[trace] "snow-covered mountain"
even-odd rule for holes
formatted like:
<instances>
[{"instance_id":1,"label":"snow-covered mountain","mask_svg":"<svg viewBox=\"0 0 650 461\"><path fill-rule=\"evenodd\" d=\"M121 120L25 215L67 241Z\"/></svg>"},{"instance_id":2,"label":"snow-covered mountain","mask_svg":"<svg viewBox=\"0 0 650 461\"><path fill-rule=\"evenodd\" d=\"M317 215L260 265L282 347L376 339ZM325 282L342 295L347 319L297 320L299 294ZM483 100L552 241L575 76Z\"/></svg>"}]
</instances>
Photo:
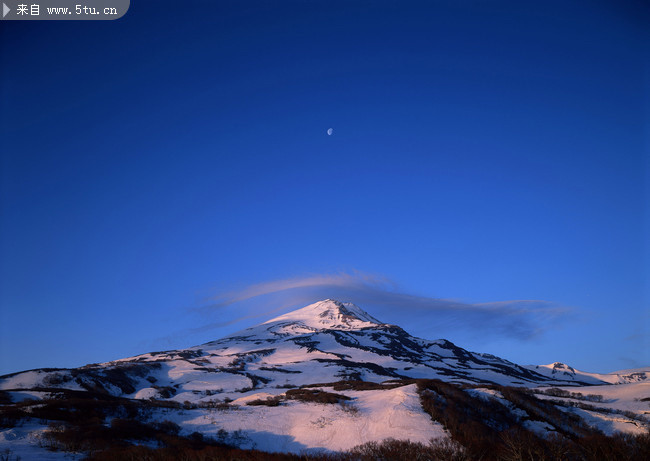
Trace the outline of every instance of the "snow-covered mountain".
<instances>
[{"instance_id":1,"label":"snow-covered mountain","mask_svg":"<svg viewBox=\"0 0 650 461\"><path fill-rule=\"evenodd\" d=\"M525 368L553 379L559 378L564 380L585 383L595 385L604 383L613 384L623 384L643 382L650 382L650 373L648 369L644 369L625 370L617 372L604 374L602 373L592 373L578 370L570 366L560 362L553 362L555 363L544 365L533 365L525 366Z\"/></svg>"},{"instance_id":2,"label":"snow-covered mountain","mask_svg":"<svg viewBox=\"0 0 650 461\"><path fill-rule=\"evenodd\" d=\"M516 424L543 437L555 432L573 436L583 434L589 425L610 434L617 431L640 433L648 429L647 405L650 382L648 369L630 370L616 374L584 373L559 362L549 365L521 366L492 355L470 352L444 339L426 340L412 336L398 326L383 323L353 304L326 299L223 338L192 348L152 353L74 369L46 369L26 371L0 377L0 417L3 400L13 412L26 412L19 402L29 399L50 402L84 395L100 401L105 398L153 406L151 421L173 419L188 435L195 431L215 438L224 433L245 434L245 438L225 442L269 451L346 450L357 444L394 437L419 442L449 437L448 427L423 411L424 400L431 399L443 406L450 399L459 399L458 404L501 409L505 424ZM0 429L0 446L9 440L29 457L37 451L32 440L35 432L47 433L47 429L37 425L30 429ZM433 392L416 380L442 380L453 387ZM339 402L335 405L316 405L309 400L319 396ZM506 391L501 386L525 387L533 391ZM493 409L485 416L474 416L489 426ZM171 417L169 407L182 409ZM573 426L558 417L565 413ZM551 407L541 406L533 402L550 402ZM353 405L341 405L347 398ZM469 405L462 399L473 399Z\"/></svg>"},{"instance_id":3,"label":"snow-covered mountain","mask_svg":"<svg viewBox=\"0 0 650 461\"><path fill-rule=\"evenodd\" d=\"M61 387L71 389L103 389L111 394L133 398L155 398L195 402L219 394L232 398L247 392L265 389L349 380L358 380L378 382L393 379L430 378L459 383L509 385L526 387L592 385L629 381L632 376L637 380L647 379L647 373L631 373L628 377L582 373L560 363L549 366L521 366L492 355L469 352L444 339L430 341L414 337L398 326L383 323L353 304L324 300L275 318L221 339L188 349L149 353L116 361L69 370L36 370L0 377L0 389L46 387Z\"/></svg>"}]
</instances>

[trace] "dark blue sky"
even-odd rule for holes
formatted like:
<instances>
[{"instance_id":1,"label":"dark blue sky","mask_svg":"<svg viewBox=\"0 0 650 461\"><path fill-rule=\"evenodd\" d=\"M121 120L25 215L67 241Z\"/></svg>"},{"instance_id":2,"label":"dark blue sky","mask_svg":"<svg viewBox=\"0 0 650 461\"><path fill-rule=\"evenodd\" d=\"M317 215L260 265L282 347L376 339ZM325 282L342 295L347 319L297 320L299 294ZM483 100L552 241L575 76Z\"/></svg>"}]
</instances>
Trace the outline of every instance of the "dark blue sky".
<instances>
[{"instance_id":1,"label":"dark blue sky","mask_svg":"<svg viewBox=\"0 0 650 461\"><path fill-rule=\"evenodd\" d=\"M434 312L359 304L375 316L429 339L445 337L471 350L493 353L520 363L547 363L559 360L588 371L608 371L650 364L647 282L649 52L650 10L642 1L343 1L186 1L136 0L124 18L108 22L0 22L0 253L0 373L36 367L77 366L145 352L196 345L267 318L234 321L288 302L285 298L238 304L199 314L187 309L211 303L208 298L263 282L361 273L390 280L394 290L423 297L456 299L469 304L539 299L559 313L533 337L491 334L461 312L439 321ZM309 296L342 297L341 285ZM191 329L220 322L234 324L197 333Z\"/></svg>"}]
</instances>

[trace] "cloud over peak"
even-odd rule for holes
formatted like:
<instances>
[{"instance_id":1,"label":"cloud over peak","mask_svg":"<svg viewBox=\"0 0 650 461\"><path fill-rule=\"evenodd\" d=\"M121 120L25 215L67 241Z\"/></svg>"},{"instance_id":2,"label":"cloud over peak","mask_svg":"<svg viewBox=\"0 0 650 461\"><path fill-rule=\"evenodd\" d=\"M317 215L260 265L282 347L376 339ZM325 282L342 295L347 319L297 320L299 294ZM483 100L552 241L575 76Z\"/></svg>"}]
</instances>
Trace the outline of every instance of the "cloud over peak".
<instances>
[{"instance_id":1,"label":"cloud over peak","mask_svg":"<svg viewBox=\"0 0 650 461\"><path fill-rule=\"evenodd\" d=\"M327 298L353 303L385 322L397 324L417 334L422 331L431 332L425 337L432 339L445 335L453 337L453 333L522 340L529 340L540 335L567 314L567 310L548 301L536 300L513 300L477 303L406 293L386 277L358 272L351 273L321 274L268 281L248 286L238 290L221 292L196 310L204 315L218 316L219 320L195 329L195 332L224 327L246 320L261 318L265 320L272 314L282 313Z\"/></svg>"}]
</instances>

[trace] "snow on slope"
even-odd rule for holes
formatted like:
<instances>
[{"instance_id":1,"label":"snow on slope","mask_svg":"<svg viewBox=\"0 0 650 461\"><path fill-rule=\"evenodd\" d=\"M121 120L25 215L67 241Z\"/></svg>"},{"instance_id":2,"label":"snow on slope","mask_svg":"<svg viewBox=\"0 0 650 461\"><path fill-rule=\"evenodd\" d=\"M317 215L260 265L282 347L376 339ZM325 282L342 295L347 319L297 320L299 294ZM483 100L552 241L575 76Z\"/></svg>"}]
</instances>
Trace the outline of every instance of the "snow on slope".
<instances>
[{"instance_id":1,"label":"snow on slope","mask_svg":"<svg viewBox=\"0 0 650 461\"><path fill-rule=\"evenodd\" d=\"M539 398L556 402L563 402L566 407L565 411L577 414L592 426L597 428L606 434L611 435L616 432L625 432L637 434L647 432L649 427L650 415L650 382L633 382L613 385L603 385L583 387L561 387L560 390L566 391L568 395L582 394L582 398L575 398L570 396L562 397L540 394L535 395ZM576 406L584 406L584 408L576 408ZM546 389L538 389L539 392Z\"/></svg>"},{"instance_id":2,"label":"snow on slope","mask_svg":"<svg viewBox=\"0 0 650 461\"><path fill-rule=\"evenodd\" d=\"M340 303L336 301L328 299L305 307L280 316L265 322L262 325L274 324L285 325L297 324L306 328L306 331L312 331L320 329L357 329L381 325L382 323L352 303Z\"/></svg>"},{"instance_id":3,"label":"snow on slope","mask_svg":"<svg viewBox=\"0 0 650 461\"><path fill-rule=\"evenodd\" d=\"M275 451L299 453L303 451L343 451L363 443L391 438L426 443L433 438L440 438L449 436L440 424L434 422L421 408L415 384L392 389L357 391L336 391L352 398L351 405L357 408L358 412L347 411L339 405L310 403L289 400L286 406L271 407L263 406L241 406L236 409L208 413L199 410L186 412L175 420L188 433L198 431L217 438L220 428L231 434L236 433L242 447L258 449L271 452ZM254 398L264 398L270 394L261 393L239 400L242 404ZM322 387L328 392L332 389Z\"/></svg>"},{"instance_id":4,"label":"snow on slope","mask_svg":"<svg viewBox=\"0 0 650 461\"><path fill-rule=\"evenodd\" d=\"M622 384L640 382L650 382L650 369L644 368L632 370L627 370L605 374L584 372L560 362L544 365L529 365L524 367L550 378L562 379L569 381L578 381L588 384L600 384L604 383L615 384Z\"/></svg>"},{"instance_id":5,"label":"snow on slope","mask_svg":"<svg viewBox=\"0 0 650 461\"><path fill-rule=\"evenodd\" d=\"M19 427L9 428L0 430L0 459L11 461L17 460L60 461L75 461L80 460L85 457L82 453L76 454L51 451L40 445L40 439L48 428L47 425L32 422L23 424Z\"/></svg>"}]
</instances>

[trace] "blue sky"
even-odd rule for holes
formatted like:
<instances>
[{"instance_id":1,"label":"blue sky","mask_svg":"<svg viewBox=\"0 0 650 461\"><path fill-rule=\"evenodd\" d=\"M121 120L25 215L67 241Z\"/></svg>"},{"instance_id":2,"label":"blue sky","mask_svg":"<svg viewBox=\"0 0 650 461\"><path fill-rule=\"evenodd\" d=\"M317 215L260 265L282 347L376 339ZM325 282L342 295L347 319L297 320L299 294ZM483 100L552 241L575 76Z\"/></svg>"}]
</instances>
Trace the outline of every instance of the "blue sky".
<instances>
[{"instance_id":1,"label":"blue sky","mask_svg":"<svg viewBox=\"0 0 650 461\"><path fill-rule=\"evenodd\" d=\"M565 362L582 370L603 372L650 365L648 294L648 72L650 9L640 1L459 2L325 1L242 2L137 0L123 19L107 22L0 22L0 374L38 367L74 367L157 350L191 346L217 338L308 301L326 297L355 302L374 316L429 339L444 337L474 351L489 352L519 363ZM226 301L263 284L261 295L232 303Z\"/></svg>"}]
</instances>

